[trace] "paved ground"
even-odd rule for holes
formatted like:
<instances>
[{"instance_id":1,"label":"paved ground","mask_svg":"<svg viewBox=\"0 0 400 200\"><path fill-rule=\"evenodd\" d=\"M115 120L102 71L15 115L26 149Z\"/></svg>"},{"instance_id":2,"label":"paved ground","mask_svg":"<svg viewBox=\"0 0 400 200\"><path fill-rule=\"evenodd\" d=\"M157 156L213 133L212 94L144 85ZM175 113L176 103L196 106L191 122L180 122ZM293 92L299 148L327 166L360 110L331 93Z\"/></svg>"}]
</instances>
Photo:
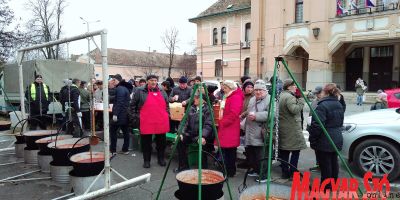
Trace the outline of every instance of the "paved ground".
<instances>
[{"instance_id":1,"label":"paved ground","mask_svg":"<svg viewBox=\"0 0 400 200\"><path fill-rule=\"evenodd\" d=\"M111 161L112 167L126 177L131 178L147 173L151 173L151 182L140 186L130 188L101 198L102 199L155 199L158 189L160 185L165 168L157 165L155 152L152 158L151 169L146 169L142 168L142 154L137 151L133 151L128 155L118 155ZM35 181L16 183L0 183L0 199L52 199L67 194L71 192L71 186L68 184L59 184L50 180ZM161 199L175 199L174 193L178 188L172 169L178 165L176 155L168 172L162 192ZM21 163L4 166L0 166L0 179L2 179L19 174L39 169L34 165L26 165ZM299 171L306 171L315 164L315 159L314 152L309 148L301 152L299 166ZM238 168L237 176L229 179L233 199L238 199L238 187L242 184L245 171ZM280 172L279 163L274 163L272 170L272 178L274 182L285 184L290 186L292 182L280 179ZM11 162L20 161L23 159L16 159L14 155L7 155L7 153L12 153L12 151L0 152L0 164ZM366 105L361 107L353 105L349 105L345 115L368 111L370 105ZM10 137L0 136L0 149L9 146L10 142L6 141ZM47 177L50 175L38 172L24 178ZM246 183L250 186L256 184L253 177L249 177ZM229 199L227 186L225 183L224 188L225 199ZM118 182L122 181L118 176L112 175L113 182ZM393 185L392 190L398 190L399 179ZM348 177L348 175L341 169L339 177ZM319 173L313 172L312 177L319 177ZM101 150L101 145L94 148ZM119 147L123 141L118 141ZM305 114L307 114L307 109L305 109ZM307 137L307 132L304 136Z\"/></svg>"}]
</instances>

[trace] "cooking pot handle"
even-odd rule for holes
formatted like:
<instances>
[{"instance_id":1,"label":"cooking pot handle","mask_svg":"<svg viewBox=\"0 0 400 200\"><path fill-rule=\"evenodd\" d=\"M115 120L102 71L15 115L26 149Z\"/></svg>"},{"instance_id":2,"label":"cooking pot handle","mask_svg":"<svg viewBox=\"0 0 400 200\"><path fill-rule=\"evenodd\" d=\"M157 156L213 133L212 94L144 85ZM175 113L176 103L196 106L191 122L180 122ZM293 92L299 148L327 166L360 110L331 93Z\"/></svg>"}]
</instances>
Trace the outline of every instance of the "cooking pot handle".
<instances>
[{"instance_id":1,"label":"cooking pot handle","mask_svg":"<svg viewBox=\"0 0 400 200\"><path fill-rule=\"evenodd\" d=\"M202 150L202 153L204 153L214 159L218 165L219 165L220 169L224 169L223 166L219 160L218 162L218 159L210 153L206 151ZM188 152L188 156L192 153L197 152L198 154L198 150L192 150ZM226 174L224 174L224 170L222 170L222 174L223 173L225 178L226 178Z\"/></svg>"},{"instance_id":2,"label":"cooking pot handle","mask_svg":"<svg viewBox=\"0 0 400 200\"><path fill-rule=\"evenodd\" d=\"M246 184L248 173L250 172L251 168L248 168L246 171L243 182L238 188L239 194L243 192L247 187L247 184ZM301 179L303 176L303 174L293 165L286 161L281 159L281 158L280 159L279 157L275 159L286 164L295 169L296 172L299 172ZM269 159L267 158L269 157L265 157L265 158L259 160L259 162L261 162Z\"/></svg>"},{"instance_id":3,"label":"cooking pot handle","mask_svg":"<svg viewBox=\"0 0 400 200\"><path fill-rule=\"evenodd\" d=\"M72 149L73 149L78 142L85 138L94 137L98 138L103 141L104 141L101 137L95 136L87 136L83 137L78 140L73 144ZM69 157L69 160L72 155L70 155L71 153L70 151L67 155L68 159ZM89 142L88 144L90 144Z\"/></svg>"},{"instance_id":4,"label":"cooking pot handle","mask_svg":"<svg viewBox=\"0 0 400 200\"><path fill-rule=\"evenodd\" d=\"M18 122L14 127L12 133L13 134L14 134L17 126L23 122L29 119L27 118L23 119L22 119L19 121ZM23 126L23 124L21 130L20 134L22 137Z\"/></svg>"}]
</instances>

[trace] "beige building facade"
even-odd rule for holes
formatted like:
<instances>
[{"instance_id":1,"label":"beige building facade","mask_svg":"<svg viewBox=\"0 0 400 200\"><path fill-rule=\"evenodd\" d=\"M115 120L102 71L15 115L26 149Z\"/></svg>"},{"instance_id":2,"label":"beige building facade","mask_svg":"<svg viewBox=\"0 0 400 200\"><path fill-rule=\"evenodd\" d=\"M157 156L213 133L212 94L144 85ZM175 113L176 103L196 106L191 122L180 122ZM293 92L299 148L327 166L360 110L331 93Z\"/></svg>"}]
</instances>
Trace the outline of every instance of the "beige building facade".
<instances>
[{"instance_id":1,"label":"beige building facade","mask_svg":"<svg viewBox=\"0 0 400 200\"><path fill-rule=\"evenodd\" d=\"M400 78L399 70L400 62L400 10L396 1L370 0L259 0L246 1L234 0L228 1L219 1L208 9L218 7L213 14L205 17L201 15L189 21L196 22L198 29L198 50L212 36L209 29L218 25L224 17L227 21L237 22L237 26L243 26L244 22L236 20L250 17L251 28L250 35L250 47L240 59L237 51L229 56L230 60L240 60L243 67L245 59L249 58L249 75L253 77L260 77L264 78L271 77L273 70L276 56L285 55L291 70L304 89L312 89L316 86L331 82L338 83L344 90L353 91L355 80L361 76L368 84L370 92L380 89L385 89L397 86ZM198 51L197 70L201 69L201 59L203 55L203 74L205 78L215 78L210 76L215 69L212 65L213 52L204 50L202 54ZM225 56L221 61L229 64L223 70L235 72L232 77L224 74L224 79L239 79L239 74L236 65L232 66ZM238 6L250 1L250 11L235 13L228 12L226 8ZM237 38L242 38L244 33L241 29L233 33L227 32L228 37L235 38L236 42L231 40L226 44L238 42ZM288 76L282 66L279 74L281 79L286 79ZM213 57L218 58L217 52ZM214 49L219 48L217 44ZM230 35L240 35L235 37Z\"/></svg>"}]
</instances>

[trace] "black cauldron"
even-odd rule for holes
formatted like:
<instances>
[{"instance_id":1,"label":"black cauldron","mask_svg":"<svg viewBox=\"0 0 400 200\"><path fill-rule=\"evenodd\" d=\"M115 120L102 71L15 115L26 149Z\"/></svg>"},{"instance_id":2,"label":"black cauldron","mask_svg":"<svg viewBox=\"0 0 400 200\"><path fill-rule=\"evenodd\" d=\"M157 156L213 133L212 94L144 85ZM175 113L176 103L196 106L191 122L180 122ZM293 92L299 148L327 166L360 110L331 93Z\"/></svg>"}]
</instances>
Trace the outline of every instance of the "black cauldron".
<instances>
[{"instance_id":1,"label":"black cauldron","mask_svg":"<svg viewBox=\"0 0 400 200\"><path fill-rule=\"evenodd\" d=\"M53 160L52 164L56 166L71 166L72 164L70 160L69 159L68 155L70 156L79 153L87 151L90 149L89 140L88 138L80 139L82 138L70 138L72 139L67 139L58 141L58 140L49 144L48 143L48 147L51 151L51 153Z\"/></svg>"},{"instance_id":2,"label":"black cauldron","mask_svg":"<svg viewBox=\"0 0 400 200\"><path fill-rule=\"evenodd\" d=\"M75 176L82 177L94 176L100 174L104 167L104 159L105 157L103 152L85 152L77 154L70 156L70 160L74 169L74 172Z\"/></svg>"},{"instance_id":3,"label":"black cauldron","mask_svg":"<svg viewBox=\"0 0 400 200\"><path fill-rule=\"evenodd\" d=\"M221 172L212 170L204 169L202 172L202 199L215 200L221 198L223 194L222 190L225 178ZM191 169L187 170L181 172L176 175L177 180L179 189L175 194L177 198L181 199L185 199L198 200L198 169Z\"/></svg>"},{"instance_id":4,"label":"black cauldron","mask_svg":"<svg viewBox=\"0 0 400 200\"><path fill-rule=\"evenodd\" d=\"M25 136L24 135L20 135L18 132L16 135L15 133L16 140L15 144L24 144L25 142Z\"/></svg>"},{"instance_id":5,"label":"black cauldron","mask_svg":"<svg viewBox=\"0 0 400 200\"><path fill-rule=\"evenodd\" d=\"M57 130L37 130L33 131L28 131L22 134L25 136L26 148L28 150L38 150L39 148L37 144L36 143L35 144L36 140L50 136L54 136L57 134Z\"/></svg>"},{"instance_id":6,"label":"black cauldron","mask_svg":"<svg viewBox=\"0 0 400 200\"><path fill-rule=\"evenodd\" d=\"M11 126L11 122L9 121L0 121L0 131L10 130Z\"/></svg>"},{"instance_id":7,"label":"black cauldron","mask_svg":"<svg viewBox=\"0 0 400 200\"><path fill-rule=\"evenodd\" d=\"M48 144L57 140L58 141L64 140L65 139L69 139L73 137L72 135L59 135L57 136L53 136L42 138L38 140L37 139L35 143L38 145L40 151L39 152L40 155L51 155L51 151L49 147L48 149Z\"/></svg>"}]
</instances>

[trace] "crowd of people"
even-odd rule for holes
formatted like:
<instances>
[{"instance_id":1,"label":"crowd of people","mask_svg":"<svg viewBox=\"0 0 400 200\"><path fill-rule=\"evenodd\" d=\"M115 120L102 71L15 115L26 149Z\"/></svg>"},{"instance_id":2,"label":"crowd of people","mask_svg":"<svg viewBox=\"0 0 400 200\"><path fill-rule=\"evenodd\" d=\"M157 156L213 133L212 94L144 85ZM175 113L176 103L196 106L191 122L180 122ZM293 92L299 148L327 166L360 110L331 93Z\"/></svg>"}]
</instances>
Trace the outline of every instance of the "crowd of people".
<instances>
[{"instance_id":1,"label":"crowd of people","mask_svg":"<svg viewBox=\"0 0 400 200\"><path fill-rule=\"evenodd\" d=\"M222 155L225 165L228 177L235 177L237 167L244 167L251 169L247 175L259 177L256 181L266 182L266 167L260 170L260 162L262 158L265 141L271 134L279 140L273 145L277 149L281 164L282 178L290 179L296 170L301 150L308 148L303 134L303 109L305 102L293 80L276 80L279 85L277 93L279 127L276 133L270 133L267 127L270 104L270 93L264 80L253 80L249 77L245 76L240 79L240 83L228 80L222 81L219 91L213 92L218 88L208 87L208 94L204 94L204 88L194 92L193 103L189 109L189 113L181 135L177 140L179 164L174 171L178 172L189 168L187 151L190 145L202 145L205 152L215 154L216 136L219 138ZM120 129L124 138L122 148L119 153L129 154L129 136L134 127L140 130L141 147L143 152L143 168L151 168L152 141L156 141L157 163L161 166L165 166L166 132L177 132L180 122L171 120L169 110L169 103L178 102L187 107L191 97L193 84L202 83L201 77L196 77L190 80L183 76L179 78L177 87L171 77L159 84L158 76L150 75L139 81L132 80L126 81L118 73L109 82L109 102L113 104L110 121L110 137L111 141L110 150L114 157L117 153L117 134ZM103 98L103 81L92 79L89 84L78 79L65 79L65 85L60 91L60 99L65 115L65 121L73 121L67 128L68 132L76 137L81 136L82 130L91 130L90 118L91 112L90 108L91 96L94 102L101 102ZM323 86L318 86L312 92L315 96L312 106L336 146L340 151L343 141L341 133L346 105L339 87L332 82ZM307 121L307 129L310 135L309 139L311 148L315 150L317 167L321 172L322 179L338 177L338 167L337 156L316 119L310 115ZM31 116L40 116L47 111L47 107L50 101L48 86L42 81L42 76L37 75L35 81L27 89L26 96L29 100ZM217 133L214 132L211 110L206 103L207 96L214 103L218 104L220 108ZM237 148L241 143L241 137L244 142L246 159L244 163L236 163ZM44 129L43 120L39 119L40 123L30 123L32 129L38 125ZM199 138L199 125L202 121L202 138ZM207 159L203 159L203 167L208 168ZM200 110L202 111L202 120L198 119ZM260 171L265 176L259 176ZM199 100L202 95L204 100Z\"/></svg>"}]
</instances>

